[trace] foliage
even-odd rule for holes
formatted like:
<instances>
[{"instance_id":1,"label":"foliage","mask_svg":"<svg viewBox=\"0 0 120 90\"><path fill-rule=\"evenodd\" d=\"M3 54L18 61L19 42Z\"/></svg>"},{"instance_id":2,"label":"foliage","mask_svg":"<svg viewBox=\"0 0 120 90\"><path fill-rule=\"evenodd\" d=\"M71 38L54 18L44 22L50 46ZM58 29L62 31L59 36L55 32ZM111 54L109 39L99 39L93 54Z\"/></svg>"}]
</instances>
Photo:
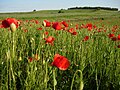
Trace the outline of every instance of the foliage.
<instances>
[{"instance_id":1,"label":"foliage","mask_svg":"<svg viewBox=\"0 0 120 90\"><path fill-rule=\"evenodd\" d=\"M78 90L83 87L83 90L119 90L120 86L120 49L118 46L120 43L119 37L120 31L120 17L118 12L111 12L107 13L106 11L101 11L95 12L91 11L82 11L81 14L78 10L72 11L67 10L62 14L63 16L58 15L57 10L54 15L49 11L44 12L45 16L43 17L38 17L37 14L39 14L37 11L33 13L29 13L20 14L20 13L16 15L17 19L21 22L20 25L15 32L11 32L9 28L0 28L0 85L0 90L58 90L68 90L72 89L74 90ZM67 70L63 71L58 68L51 65L52 62L56 53L66 57L70 61L70 65ZM68 25L66 29L63 24L61 30L55 30L52 26L48 27L43 26L42 23L46 17L51 23L56 22L61 22L65 21ZM55 37L51 44L44 41L50 36ZM8 14L3 14L5 18L1 17L1 22L10 15ZM10 16L14 17L15 13ZM72 14L76 11L77 13ZM83 14L83 16L79 15ZM36 18L33 17L37 16Z\"/></svg>"}]
</instances>

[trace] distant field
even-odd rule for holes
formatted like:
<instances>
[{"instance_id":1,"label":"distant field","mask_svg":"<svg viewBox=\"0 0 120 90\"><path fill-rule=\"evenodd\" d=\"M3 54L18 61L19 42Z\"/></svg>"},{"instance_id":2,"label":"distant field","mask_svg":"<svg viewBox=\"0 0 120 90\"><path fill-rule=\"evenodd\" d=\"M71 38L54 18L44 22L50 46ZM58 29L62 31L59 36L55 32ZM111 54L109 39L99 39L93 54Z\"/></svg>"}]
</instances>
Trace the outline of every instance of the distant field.
<instances>
[{"instance_id":1,"label":"distant field","mask_svg":"<svg viewBox=\"0 0 120 90\"><path fill-rule=\"evenodd\" d=\"M91 19L95 18L97 19L106 18L104 19L109 18L117 18L119 17L120 19L120 12L118 11L101 10L81 10L77 9L79 10L62 10L63 13L57 13L61 10L45 10L32 12L28 12L14 13L0 13L0 18L12 17L22 19L33 19L31 18L38 19L55 19L53 20L62 19L67 19L78 20Z\"/></svg>"}]
</instances>

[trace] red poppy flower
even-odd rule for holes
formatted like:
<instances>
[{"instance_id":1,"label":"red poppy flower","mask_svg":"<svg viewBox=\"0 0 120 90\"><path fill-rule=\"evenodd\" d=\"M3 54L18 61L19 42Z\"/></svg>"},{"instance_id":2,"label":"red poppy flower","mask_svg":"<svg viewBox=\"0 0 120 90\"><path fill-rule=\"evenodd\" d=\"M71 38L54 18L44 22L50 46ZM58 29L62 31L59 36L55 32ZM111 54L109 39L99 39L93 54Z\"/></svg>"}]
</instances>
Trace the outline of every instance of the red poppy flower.
<instances>
[{"instance_id":1,"label":"red poppy flower","mask_svg":"<svg viewBox=\"0 0 120 90\"><path fill-rule=\"evenodd\" d=\"M51 22L47 20L44 20L43 22L43 26L48 27L50 27L51 26Z\"/></svg>"},{"instance_id":2,"label":"red poppy flower","mask_svg":"<svg viewBox=\"0 0 120 90\"><path fill-rule=\"evenodd\" d=\"M45 30L44 34L47 35L50 33L46 31Z\"/></svg>"},{"instance_id":3,"label":"red poppy flower","mask_svg":"<svg viewBox=\"0 0 120 90\"><path fill-rule=\"evenodd\" d=\"M13 22L16 26L17 28L19 26L18 22L19 21L14 18L8 18L2 21L2 23L3 27L6 28L10 27L10 26Z\"/></svg>"},{"instance_id":4,"label":"red poppy flower","mask_svg":"<svg viewBox=\"0 0 120 90\"><path fill-rule=\"evenodd\" d=\"M37 20L34 21L36 22L34 23L39 24L39 21Z\"/></svg>"},{"instance_id":5,"label":"red poppy flower","mask_svg":"<svg viewBox=\"0 0 120 90\"><path fill-rule=\"evenodd\" d=\"M120 48L120 45L116 46L119 48Z\"/></svg>"},{"instance_id":6,"label":"red poppy flower","mask_svg":"<svg viewBox=\"0 0 120 90\"><path fill-rule=\"evenodd\" d=\"M54 59L54 61L50 64L60 69L61 70L67 70L70 65L70 63L67 58L58 54L55 54Z\"/></svg>"},{"instance_id":7,"label":"red poppy flower","mask_svg":"<svg viewBox=\"0 0 120 90\"><path fill-rule=\"evenodd\" d=\"M61 30L62 28L61 23L59 22L54 22L52 26L55 30Z\"/></svg>"},{"instance_id":8,"label":"red poppy flower","mask_svg":"<svg viewBox=\"0 0 120 90\"><path fill-rule=\"evenodd\" d=\"M112 32L116 32L116 28L115 30L113 27Z\"/></svg>"},{"instance_id":9,"label":"red poppy flower","mask_svg":"<svg viewBox=\"0 0 120 90\"><path fill-rule=\"evenodd\" d=\"M79 29L79 25L77 23L75 26L76 29Z\"/></svg>"},{"instance_id":10,"label":"red poppy flower","mask_svg":"<svg viewBox=\"0 0 120 90\"><path fill-rule=\"evenodd\" d=\"M69 28L67 27L63 27L63 30L67 30Z\"/></svg>"},{"instance_id":11,"label":"red poppy flower","mask_svg":"<svg viewBox=\"0 0 120 90\"><path fill-rule=\"evenodd\" d=\"M80 28L83 29L81 28L85 28L87 27L83 24L81 24Z\"/></svg>"},{"instance_id":12,"label":"red poppy flower","mask_svg":"<svg viewBox=\"0 0 120 90\"><path fill-rule=\"evenodd\" d=\"M114 25L113 28L116 29L118 28L118 25Z\"/></svg>"},{"instance_id":13,"label":"red poppy flower","mask_svg":"<svg viewBox=\"0 0 120 90\"><path fill-rule=\"evenodd\" d=\"M120 34L117 36L118 40L120 40Z\"/></svg>"},{"instance_id":14,"label":"red poppy flower","mask_svg":"<svg viewBox=\"0 0 120 90\"><path fill-rule=\"evenodd\" d=\"M33 58L32 57L28 57L28 61L31 62L33 61Z\"/></svg>"},{"instance_id":15,"label":"red poppy flower","mask_svg":"<svg viewBox=\"0 0 120 90\"><path fill-rule=\"evenodd\" d=\"M62 21L62 24L66 27L68 27L68 25L66 21Z\"/></svg>"},{"instance_id":16,"label":"red poppy flower","mask_svg":"<svg viewBox=\"0 0 120 90\"><path fill-rule=\"evenodd\" d=\"M95 29L98 27L95 25L92 27Z\"/></svg>"},{"instance_id":17,"label":"red poppy flower","mask_svg":"<svg viewBox=\"0 0 120 90\"><path fill-rule=\"evenodd\" d=\"M75 29L74 28L71 28L67 31L71 33L75 32Z\"/></svg>"},{"instance_id":18,"label":"red poppy flower","mask_svg":"<svg viewBox=\"0 0 120 90\"><path fill-rule=\"evenodd\" d=\"M71 34L73 35L77 35L77 32L75 31Z\"/></svg>"},{"instance_id":19,"label":"red poppy flower","mask_svg":"<svg viewBox=\"0 0 120 90\"><path fill-rule=\"evenodd\" d=\"M87 41L89 38L89 36L85 36L83 40L83 41Z\"/></svg>"},{"instance_id":20,"label":"red poppy flower","mask_svg":"<svg viewBox=\"0 0 120 90\"><path fill-rule=\"evenodd\" d=\"M0 24L0 28L4 28L3 25Z\"/></svg>"},{"instance_id":21,"label":"red poppy flower","mask_svg":"<svg viewBox=\"0 0 120 90\"><path fill-rule=\"evenodd\" d=\"M89 31L91 31L93 27L94 26L90 23L89 22L86 26Z\"/></svg>"},{"instance_id":22,"label":"red poppy flower","mask_svg":"<svg viewBox=\"0 0 120 90\"><path fill-rule=\"evenodd\" d=\"M37 28L37 30L42 30L41 26L40 28Z\"/></svg>"},{"instance_id":23,"label":"red poppy flower","mask_svg":"<svg viewBox=\"0 0 120 90\"><path fill-rule=\"evenodd\" d=\"M114 34L109 33L111 34L108 35L110 39L111 38L114 37Z\"/></svg>"},{"instance_id":24,"label":"red poppy flower","mask_svg":"<svg viewBox=\"0 0 120 90\"><path fill-rule=\"evenodd\" d=\"M25 32L28 32L28 30L26 29L22 30Z\"/></svg>"},{"instance_id":25,"label":"red poppy flower","mask_svg":"<svg viewBox=\"0 0 120 90\"><path fill-rule=\"evenodd\" d=\"M112 41L117 41L117 37L112 37L112 39L111 37Z\"/></svg>"},{"instance_id":26,"label":"red poppy flower","mask_svg":"<svg viewBox=\"0 0 120 90\"><path fill-rule=\"evenodd\" d=\"M54 40L55 40L54 37L50 36L47 38L45 38L47 44L48 43L53 44Z\"/></svg>"}]
</instances>

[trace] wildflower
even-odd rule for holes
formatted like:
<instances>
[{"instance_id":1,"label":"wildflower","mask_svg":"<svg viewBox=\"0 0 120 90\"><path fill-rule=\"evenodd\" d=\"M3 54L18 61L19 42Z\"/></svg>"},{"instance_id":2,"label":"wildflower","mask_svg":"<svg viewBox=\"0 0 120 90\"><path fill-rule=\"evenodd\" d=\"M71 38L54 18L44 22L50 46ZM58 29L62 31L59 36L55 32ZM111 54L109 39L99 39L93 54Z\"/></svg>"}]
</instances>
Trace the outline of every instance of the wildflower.
<instances>
[{"instance_id":1,"label":"wildflower","mask_svg":"<svg viewBox=\"0 0 120 90\"><path fill-rule=\"evenodd\" d=\"M107 36L110 38L114 37L114 34L111 34L111 33Z\"/></svg>"},{"instance_id":2,"label":"wildflower","mask_svg":"<svg viewBox=\"0 0 120 90\"><path fill-rule=\"evenodd\" d=\"M58 54L55 54L54 59L54 61L50 64L60 69L61 70L67 70L70 65L70 63L67 58Z\"/></svg>"},{"instance_id":3,"label":"wildflower","mask_svg":"<svg viewBox=\"0 0 120 90\"><path fill-rule=\"evenodd\" d=\"M62 21L62 24L66 27L68 27L68 25L66 21Z\"/></svg>"},{"instance_id":4,"label":"wildflower","mask_svg":"<svg viewBox=\"0 0 120 90\"><path fill-rule=\"evenodd\" d=\"M112 37L111 40L113 41L117 41L117 37Z\"/></svg>"},{"instance_id":5,"label":"wildflower","mask_svg":"<svg viewBox=\"0 0 120 90\"><path fill-rule=\"evenodd\" d=\"M47 44L48 43L53 44L54 40L55 40L54 37L50 36L47 38L45 38Z\"/></svg>"},{"instance_id":6,"label":"wildflower","mask_svg":"<svg viewBox=\"0 0 120 90\"><path fill-rule=\"evenodd\" d=\"M116 46L119 48L120 48L120 45Z\"/></svg>"},{"instance_id":7,"label":"wildflower","mask_svg":"<svg viewBox=\"0 0 120 90\"><path fill-rule=\"evenodd\" d=\"M61 23L59 22L54 22L52 26L55 30L61 30L62 28Z\"/></svg>"},{"instance_id":8,"label":"wildflower","mask_svg":"<svg viewBox=\"0 0 120 90\"><path fill-rule=\"evenodd\" d=\"M37 20L34 21L36 22L34 23L39 24L39 21Z\"/></svg>"},{"instance_id":9,"label":"wildflower","mask_svg":"<svg viewBox=\"0 0 120 90\"><path fill-rule=\"evenodd\" d=\"M70 34L74 35L77 35L77 32L75 31L72 33Z\"/></svg>"},{"instance_id":10,"label":"wildflower","mask_svg":"<svg viewBox=\"0 0 120 90\"><path fill-rule=\"evenodd\" d=\"M75 31L74 28L70 28L68 31L68 32L73 33Z\"/></svg>"},{"instance_id":11,"label":"wildflower","mask_svg":"<svg viewBox=\"0 0 120 90\"><path fill-rule=\"evenodd\" d=\"M86 27L90 32L92 30L93 26L91 23L88 23L86 26Z\"/></svg>"},{"instance_id":12,"label":"wildflower","mask_svg":"<svg viewBox=\"0 0 120 90\"><path fill-rule=\"evenodd\" d=\"M42 30L42 27L38 28L36 29L38 30Z\"/></svg>"},{"instance_id":13,"label":"wildflower","mask_svg":"<svg viewBox=\"0 0 120 90\"><path fill-rule=\"evenodd\" d=\"M51 26L51 22L47 20L44 20L43 22L43 26L48 27L50 27Z\"/></svg>"},{"instance_id":14,"label":"wildflower","mask_svg":"<svg viewBox=\"0 0 120 90\"><path fill-rule=\"evenodd\" d=\"M33 58L32 57L28 57L28 61L31 62L33 61Z\"/></svg>"},{"instance_id":15,"label":"wildflower","mask_svg":"<svg viewBox=\"0 0 120 90\"><path fill-rule=\"evenodd\" d=\"M2 23L3 27L6 28L10 27L11 24L14 23L17 29L19 25L18 19L17 21L15 18L8 18L2 21Z\"/></svg>"},{"instance_id":16,"label":"wildflower","mask_svg":"<svg viewBox=\"0 0 120 90\"><path fill-rule=\"evenodd\" d=\"M117 37L118 40L120 40L120 33Z\"/></svg>"},{"instance_id":17,"label":"wildflower","mask_svg":"<svg viewBox=\"0 0 120 90\"><path fill-rule=\"evenodd\" d=\"M50 33L46 31L45 30L44 34L47 35Z\"/></svg>"},{"instance_id":18,"label":"wildflower","mask_svg":"<svg viewBox=\"0 0 120 90\"><path fill-rule=\"evenodd\" d=\"M89 38L89 36L85 36L83 40L83 41L87 41Z\"/></svg>"},{"instance_id":19,"label":"wildflower","mask_svg":"<svg viewBox=\"0 0 120 90\"><path fill-rule=\"evenodd\" d=\"M79 29L79 25L77 23L75 26L76 29Z\"/></svg>"}]
</instances>

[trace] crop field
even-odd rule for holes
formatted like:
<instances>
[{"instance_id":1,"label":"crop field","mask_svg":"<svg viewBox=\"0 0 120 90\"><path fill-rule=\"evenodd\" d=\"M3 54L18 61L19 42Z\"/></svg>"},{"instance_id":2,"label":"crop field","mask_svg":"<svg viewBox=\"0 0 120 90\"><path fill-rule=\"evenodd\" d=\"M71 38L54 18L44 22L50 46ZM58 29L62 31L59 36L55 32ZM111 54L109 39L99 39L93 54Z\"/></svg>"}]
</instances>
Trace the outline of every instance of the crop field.
<instances>
[{"instance_id":1,"label":"crop field","mask_svg":"<svg viewBox=\"0 0 120 90\"><path fill-rule=\"evenodd\" d=\"M120 90L120 11L98 10L44 10L40 11L17 13L0 13L0 90Z\"/></svg>"}]
</instances>

